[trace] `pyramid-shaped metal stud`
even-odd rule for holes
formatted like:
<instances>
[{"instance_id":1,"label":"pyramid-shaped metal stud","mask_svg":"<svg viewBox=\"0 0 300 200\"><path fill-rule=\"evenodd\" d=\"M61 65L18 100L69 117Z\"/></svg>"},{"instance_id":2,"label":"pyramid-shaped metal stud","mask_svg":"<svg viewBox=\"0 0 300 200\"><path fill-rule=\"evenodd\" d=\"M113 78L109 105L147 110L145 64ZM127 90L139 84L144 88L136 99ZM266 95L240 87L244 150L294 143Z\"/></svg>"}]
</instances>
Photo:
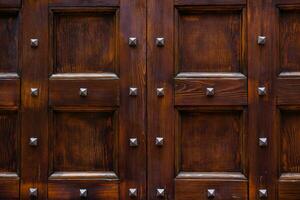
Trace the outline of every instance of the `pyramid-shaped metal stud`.
<instances>
[{"instance_id":1,"label":"pyramid-shaped metal stud","mask_svg":"<svg viewBox=\"0 0 300 200\"><path fill-rule=\"evenodd\" d=\"M129 197L133 198L137 197L137 189L135 188L130 188L129 191Z\"/></svg>"},{"instance_id":2,"label":"pyramid-shaped metal stud","mask_svg":"<svg viewBox=\"0 0 300 200\"><path fill-rule=\"evenodd\" d=\"M80 198L87 198L88 194L88 193L87 189L80 189L79 193L80 191Z\"/></svg>"},{"instance_id":3,"label":"pyramid-shaped metal stud","mask_svg":"<svg viewBox=\"0 0 300 200\"><path fill-rule=\"evenodd\" d=\"M261 96L265 96L266 94L266 88L264 87L258 87L258 95Z\"/></svg>"},{"instance_id":4,"label":"pyramid-shaped metal stud","mask_svg":"<svg viewBox=\"0 0 300 200\"><path fill-rule=\"evenodd\" d=\"M130 138L129 141L129 146L134 147L138 146L138 139L136 138Z\"/></svg>"},{"instance_id":5,"label":"pyramid-shaped metal stud","mask_svg":"<svg viewBox=\"0 0 300 200\"><path fill-rule=\"evenodd\" d=\"M210 198L214 198L215 196L215 189L208 189L207 192L207 197Z\"/></svg>"},{"instance_id":6,"label":"pyramid-shaped metal stud","mask_svg":"<svg viewBox=\"0 0 300 200\"><path fill-rule=\"evenodd\" d=\"M266 42L266 36L258 36L257 43L260 45L264 45Z\"/></svg>"},{"instance_id":7,"label":"pyramid-shaped metal stud","mask_svg":"<svg viewBox=\"0 0 300 200\"><path fill-rule=\"evenodd\" d=\"M37 146L38 144L38 138L34 137L31 137L29 140L29 145L32 146Z\"/></svg>"},{"instance_id":8,"label":"pyramid-shaped metal stud","mask_svg":"<svg viewBox=\"0 0 300 200\"><path fill-rule=\"evenodd\" d=\"M214 96L215 95L215 91L214 88L208 87L210 88L206 88L206 96Z\"/></svg>"},{"instance_id":9,"label":"pyramid-shaped metal stud","mask_svg":"<svg viewBox=\"0 0 300 200\"><path fill-rule=\"evenodd\" d=\"M88 91L87 88L80 88L79 93L80 96L82 97L86 97L88 95Z\"/></svg>"},{"instance_id":10,"label":"pyramid-shaped metal stud","mask_svg":"<svg viewBox=\"0 0 300 200\"><path fill-rule=\"evenodd\" d=\"M159 47L163 47L165 44L165 39L163 37L160 37L156 38L156 45Z\"/></svg>"},{"instance_id":11,"label":"pyramid-shaped metal stud","mask_svg":"<svg viewBox=\"0 0 300 200\"><path fill-rule=\"evenodd\" d=\"M162 137L156 137L155 142L156 146L163 146L164 142L164 138Z\"/></svg>"},{"instance_id":12,"label":"pyramid-shaped metal stud","mask_svg":"<svg viewBox=\"0 0 300 200\"><path fill-rule=\"evenodd\" d=\"M36 188L29 188L29 196L32 197L37 197L38 195L38 189Z\"/></svg>"},{"instance_id":13,"label":"pyramid-shaped metal stud","mask_svg":"<svg viewBox=\"0 0 300 200\"><path fill-rule=\"evenodd\" d=\"M38 96L39 94L39 89L37 88L31 88L31 96Z\"/></svg>"},{"instance_id":14,"label":"pyramid-shaped metal stud","mask_svg":"<svg viewBox=\"0 0 300 200\"><path fill-rule=\"evenodd\" d=\"M265 189L260 189L259 192L259 198L267 198L268 194L267 195L267 190Z\"/></svg>"},{"instance_id":15,"label":"pyramid-shaped metal stud","mask_svg":"<svg viewBox=\"0 0 300 200\"><path fill-rule=\"evenodd\" d=\"M160 198L166 197L165 196L165 189L161 188L158 188L156 191L156 196Z\"/></svg>"},{"instance_id":16,"label":"pyramid-shaped metal stud","mask_svg":"<svg viewBox=\"0 0 300 200\"><path fill-rule=\"evenodd\" d=\"M130 88L129 89L129 95L132 96L137 96L138 94L138 88L132 87Z\"/></svg>"},{"instance_id":17,"label":"pyramid-shaped metal stud","mask_svg":"<svg viewBox=\"0 0 300 200\"><path fill-rule=\"evenodd\" d=\"M137 45L137 38L133 37L129 37L128 41L129 45L129 46L134 47L138 46Z\"/></svg>"},{"instance_id":18,"label":"pyramid-shaped metal stud","mask_svg":"<svg viewBox=\"0 0 300 200\"><path fill-rule=\"evenodd\" d=\"M157 88L157 96L161 97L165 95L164 90L164 88Z\"/></svg>"},{"instance_id":19,"label":"pyramid-shaped metal stud","mask_svg":"<svg viewBox=\"0 0 300 200\"><path fill-rule=\"evenodd\" d=\"M263 137L261 138L259 138L259 146L264 147L268 145L268 141L267 138Z\"/></svg>"},{"instance_id":20,"label":"pyramid-shaped metal stud","mask_svg":"<svg viewBox=\"0 0 300 200\"><path fill-rule=\"evenodd\" d=\"M32 48L37 48L39 44L39 40L37 39L30 39L30 43Z\"/></svg>"}]
</instances>

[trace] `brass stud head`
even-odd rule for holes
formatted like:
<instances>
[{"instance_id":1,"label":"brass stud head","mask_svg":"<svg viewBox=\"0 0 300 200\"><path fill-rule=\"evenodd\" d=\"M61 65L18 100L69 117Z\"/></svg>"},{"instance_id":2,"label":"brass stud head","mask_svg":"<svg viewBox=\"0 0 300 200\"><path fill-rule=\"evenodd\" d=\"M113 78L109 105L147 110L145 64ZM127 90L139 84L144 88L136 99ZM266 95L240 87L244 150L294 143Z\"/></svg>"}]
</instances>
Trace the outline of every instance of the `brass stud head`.
<instances>
[{"instance_id":1,"label":"brass stud head","mask_svg":"<svg viewBox=\"0 0 300 200\"><path fill-rule=\"evenodd\" d=\"M257 43L260 45L264 45L266 42L266 36L258 36Z\"/></svg>"},{"instance_id":2,"label":"brass stud head","mask_svg":"<svg viewBox=\"0 0 300 200\"><path fill-rule=\"evenodd\" d=\"M79 191L81 199L82 198L87 198L88 194L88 193L87 189L80 189Z\"/></svg>"},{"instance_id":3,"label":"brass stud head","mask_svg":"<svg viewBox=\"0 0 300 200\"><path fill-rule=\"evenodd\" d=\"M132 87L129 89L129 95L132 96L137 96L138 94L138 88Z\"/></svg>"},{"instance_id":4,"label":"brass stud head","mask_svg":"<svg viewBox=\"0 0 300 200\"><path fill-rule=\"evenodd\" d=\"M156 196L160 198L166 197L165 196L165 189L161 188L158 188L156 191Z\"/></svg>"},{"instance_id":5,"label":"brass stud head","mask_svg":"<svg viewBox=\"0 0 300 200\"><path fill-rule=\"evenodd\" d=\"M259 192L259 198L267 198L268 194L267 193L267 189L260 189Z\"/></svg>"},{"instance_id":6,"label":"brass stud head","mask_svg":"<svg viewBox=\"0 0 300 200\"><path fill-rule=\"evenodd\" d=\"M34 137L31 137L29 140L29 145L32 146L37 146L38 144L38 138Z\"/></svg>"},{"instance_id":7,"label":"brass stud head","mask_svg":"<svg viewBox=\"0 0 300 200\"><path fill-rule=\"evenodd\" d=\"M129 141L129 146L134 147L138 146L138 139L136 138L130 138Z\"/></svg>"},{"instance_id":8,"label":"brass stud head","mask_svg":"<svg viewBox=\"0 0 300 200\"><path fill-rule=\"evenodd\" d=\"M157 88L157 96L161 97L165 95L164 90L164 88Z\"/></svg>"},{"instance_id":9,"label":"brass stud head","mask_svg":"<svg viewBox=\"0 0 300 200\"><path fill-rule=\"evenodd\" d=\"M259 138L259 146L264 147L268 145L268 141L267 138Z\"/></svg>"},{"instance_id":10,"label":"brass stud head","mask_svg":"<svg viewBox=\"0 0 300 200\"><path fill-rule=\"evenodd\" d=\"M207 192L207 197L210 198L214 198L215 196L215 189L208 189Z\"/></svg>"},{"instance_id":11,"label":"brass stud head","mask_svg":"<svg viewBox=\"0 0 300 200\"><path fill-rule=\"evenodd\" d=\"M135 37L129 37L128 41L129 45L129 46L134 47L138 46L137 45L137 38Z\"/></svg>"},{"instance_id":12,"label":"brass stud head","mask_svg":"<svg viewBox=\"0 0 300 200\"><path fill-rule=\"evenodd\" d=\"M39 89L37 88L31 88L31 96L34 96L35 97L39 95Z\"/></svg>"},{"instance_id":13,"label":"brass stud head","mask_svg":"<svg viewBox=\"0 0 300 200\"><path fill-rule=\"evenodd\" d=\"M38 189L36 188L29 188L29 197L37 197L38 195Z\"/></svg>"},{"instance_id":14,"label":"brass stud head","mask_svg":"<svg viewBox=\"0 0 300 200\"><path fill-rule=\"evenodd\" d=\"M33 48L37 48L39 44L39 40L37 39L30 39L31 47Z\"/></svg>"},{"instance_id":15,"label":"brass stud head","mask_svg":"<svg viewBox=\"0 0 300 200\"><path fill-rule=\"evenodd\" d=\"M165 44L165 39L163 37L160 37L156 38L156 46L161 47L163 47Z\"/></svg>"},{"instance_id":16,"label":"brass stud head","mask_svg":"<svg viewBox=\"0 0 300 200\"><path fill-rule=\"evenodd\" d=\"M164 138L162 137L156 137L155 142L156 146L163 146L164 142Z\"/></svg>"},{"instance_id":17,"label":"brass stud head","mask_svg":"<svg viewBox=\"0 0 300 200\"><path fill-rule=\"evenodd\" d=\"M80 96L82 97L86 97L88 94L88 89L86 88L80 88L79 93Z\"/></svg>"},{"instance_id":18,"label":"brass stud head","mask_svg":"<svg viewBox=\"0 0 300 200\"><path fill-rule=\"evenodd\" d=\"M133 198L137 197L137 188L129 188L129 197Z\"/></svg>"},{"instance_id":19,"label":"brass stud head","mask_svg":"<svg viewBox=\"0 0 300 200\"><path fill-rule=\"evenodd\" d=\"M209 88L211 87L207 88L206 89L206 96L214 96L215 92L214 88Z\"/></svg>"},{"instance_id":20,"label":"brass stud head","mask_svg":"<svg viewBox=\"0 0 300 200\"><path fill-rule=\"evenodd\" d=\"M264 87L258 87L258 95L261 96L265 96L266 94L266 88Z\"/></svg>"}]
</instances>

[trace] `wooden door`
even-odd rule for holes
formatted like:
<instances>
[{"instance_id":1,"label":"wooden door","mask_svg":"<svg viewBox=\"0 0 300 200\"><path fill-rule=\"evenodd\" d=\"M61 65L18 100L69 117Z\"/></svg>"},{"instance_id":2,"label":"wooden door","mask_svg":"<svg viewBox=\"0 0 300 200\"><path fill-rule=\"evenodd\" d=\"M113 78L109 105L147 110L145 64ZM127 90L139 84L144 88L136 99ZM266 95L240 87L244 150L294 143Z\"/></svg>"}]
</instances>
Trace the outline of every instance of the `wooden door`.
<instances>
[{"instance_id":1,"label":"wooden door","mask_svg":"<svg viewBox=\"0 0 300 200\"><path fill-rule=\"evenodd\" d=\"M86 199L128 199L133 198L146 199L146 146L145 142L146 84L145 78L146 68L146 1L118 0L40 0L36 1L26 0L0 0L0 131L0 199Z\"/></svg>"}]
</instances>

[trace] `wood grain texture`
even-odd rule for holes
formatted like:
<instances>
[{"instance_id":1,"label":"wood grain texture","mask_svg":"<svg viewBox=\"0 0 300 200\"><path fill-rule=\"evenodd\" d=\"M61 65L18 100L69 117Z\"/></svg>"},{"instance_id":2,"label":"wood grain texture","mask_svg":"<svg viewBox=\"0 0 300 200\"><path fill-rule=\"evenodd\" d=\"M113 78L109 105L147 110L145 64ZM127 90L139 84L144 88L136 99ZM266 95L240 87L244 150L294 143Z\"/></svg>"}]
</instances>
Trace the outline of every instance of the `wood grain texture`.
<instances>
[{"instance_id":1,"label":"wood grain texture","mask_svg":"<svg viewBox=\"0 0 300 200\"><path fill-rule=\"evenodd\" d=\"M211 78L206 79L204 78L195 79L197 78L179 78L175 80L175 105L181 105L179 106L188 105L247 105L247 79L233 79ZM206 88L214 88L215 92L215 95L211 97L206 96Z\"/></svg>"},{"instance_id":2,"label":"wood grain texture","mask_svg":"<svg viewBox=\"0 0 300 200\"><path fill-rule=\"evenodd\" d=\"M186 5L191 5L195 6L200 5L241 5L246 4L247 1L245 0L175 0L175 5L183 6Z\"/></svg>"},{"instance_id":3,"label":"wood grain texture","mask_svg":"<svg viewBox=\"0 0 300 200\"><path fill-rule=\"evenodd\" d=\"M291 181L280 181L278 187L278 193L279 191L278 199L283 200L296 200L300 199L300 189L299 191L300 185L300 181L298 180L295 180Z\"/></svg>"},{"instance_id":4,"label":"wood grain texture","mask_svg":"<svg viewBox=\"0 0 300 200\"><path fill-rule=\"evenodd\" d=\"M49 5L54 6L82 6L80 7L87 6L93 7L100 6L119 6L121 0L84 0L86 1L78 0L49 0Z\"/></svg>"},{"instance_id":5,"label":"wood grain texture","mask_svg":"<svg viewBox=\"0 0 300 200\"><path fill-rule=\"evenodd\" d=\"M16 79L10 79L10 78L5 80L5 78L0 78L0 106L5 107L18 107L20 104L20 80Z\"/></svg>"},{"instance_id":6,"label":"wood grain texture","mask_svg":"<svg viewBox=\"0 0 300 200\"><path fill-rule=\"evenodd\" d=\"M175 180L175 190L176 200L203 200L207 199L207 189L215 189L215 197L212 199L225 200L241 199L245 200L248 199L248 191L247 187L248 183L247 181L228 181L220 179L218 180L195 180L188 179L184 180Z\"/></svg>"},{"instance_id":7,"label":"wood grain texture","mask_svg":"<svg viewBox=\"0 0 300 200\"><path fill-rule=\"evenodd\" d=\"M298 105L300 102L300 100L298 96L294 94L298 94L300 91L300 83L297 78L293 78L291 75L289 79L288 77L283 78L279 78L276 83L276 88L277 104L280 105Z\"/></svg>"},{"instance_id":8,"label":"wood grain texture","mask_svg":"<svg viewBox=\"0 0 300 200\"><path fill-rule=\"evenodd\" d=\"M92 181L57 181L50 181L48 185L49 190L48 197L49 200L61 200L80 199L79 192L80 189L87 189L88 195L88 199L95 200L103 199L112 200L116 200L120 199L119 196L118 182Z\"/></svg>"},{"instance_id":9,"label":"wood grain texture","mask_svg":"<svg viewBox=\"0 0 300 200\"><path fill-rule=\"evenodd\" d=\"M5 7L3 8L12 7L21 7L21 0L0 0L0 7Z\"/></svg>"},{"instance_id":10,"label":"wood grain texture","mask_svg":"<svg viewBox=\"0 0 300 200\"><path fill-rule=\"evenodd\" d=\"M11 200L17 200L21 199L19 197L20 188L19 190L19 181L18 179L12 180L4 179L4 180L0 178L0 199Z\"/></svg>"}]
</instances>

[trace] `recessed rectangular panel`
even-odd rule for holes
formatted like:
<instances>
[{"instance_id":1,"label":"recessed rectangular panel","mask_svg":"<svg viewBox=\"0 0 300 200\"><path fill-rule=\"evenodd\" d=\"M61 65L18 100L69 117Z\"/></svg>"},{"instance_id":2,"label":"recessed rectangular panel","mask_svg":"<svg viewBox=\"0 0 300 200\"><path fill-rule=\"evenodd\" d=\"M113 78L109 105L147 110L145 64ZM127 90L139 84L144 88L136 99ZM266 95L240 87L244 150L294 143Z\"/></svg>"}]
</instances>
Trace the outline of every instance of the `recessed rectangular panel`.
<instances>
[{"instance_id":1,"label":"recessed rectangular panel","mask_svg":"<svg viewBox=\"0 0 300 200\"><path fill-rule=\"evenodd\" d=\"M17 172L18 162L17 163L18 158L17 154L18 136L18 132L17 134L18 128L17 117L17 113L13 112L0 111L0 164L0 173L5 172Z\"/></svg>"},{"instance_id":2,"label":"recessed rectangular panel","mask_svg":"<svg viewBox=\"0 0 300 200\"><path fill-rule=\"evenodd\" d=\"M53 37L54 37L53 52L54 73L85 73L108 72L116 72L116 47L117 35L116 30L117 26L116 19L116 11L108 10L103 11L101 10L96 11L94 10L89 12L82 10L80 13L77 9L76 12L54 12L53 16L54 20Z\"/></svg>"},{"instance_id":3,"label":"recessed rectangular panel","mask_svg":"<svg viewBox=\"0 0 300 200\"><path fill-rule=\"evenodd\" d=\"M242 157L241 159L243 148L242 149L243 134L242 115L241 111L197 111L180 111L180 130L178 142L179 148L179 171L194 172L242 172Z\"/></svg>"},{"instance_id":4,"label":"recessed rectangular panel","mask_svg":"<svg viewBox=\"0 0 300 200\"><path fill-rule=\"evenodd\" d=\"M119 6L119 0L84 0L86 1L78 0L48 0L49 4L55 6Z\"/></svg>"},{"instance_id":5,"label":"recessed rectangular panel","mask_svg":"<svg viewBox=\"0 0 300 200\"><path fill-rule=\"evenodd\" d=\"M280 139L281 145L281 173L300 173L300 123L299 125L300 117L300 111L282 111L280 116L281 120L281 135Z\"/></svg>"},{"instance_id":6,"label":"recessed rectangular panel","mask_svg":"<svg viewBox=\"0 0 300 200\"><path fill-rule=\"evenodd\" d=\"M278 185L279 196L279 200L299 200L300 198L300 180L292 180L288 181L280 181Z\"/></svg>"},{"instance_id":7,"label":"recessed rectangular panel","mask_svg":"<svg viewBox=\"0 0 300 200\"><path fill-rule=\"evenodd\" d=\"M116 140L115 120L115 116L114 112L86 112L76 112L54 111L53 142L53 168L54 172L59 171L114 171L115 164L114 162L116 146L115 144Z\"/></svg>"},{"instance_id":8,"label":"recessed rectangular panel","mask_svg":"<svg viewBox=\"0 0 300 200\"><path fill-rule=\"evenodd\" d=\"M19 28L18 21L18 16L16 13L2 12L0 10L0 42L1 46L0 51L0 73L7 72L17 72L18 64L18 32Z\"/></svg>"},{"instance_id":9,"label":"recessed rectangular panel","mask_svg":"<svg viewBox=\"0 0 300 200\"><path fill-rule=\"evenodd\" d=\"M177 52L178 56L178 72L241 72L243 67L242 60L243 60L242 55L243 51L242 46L243 31L242 26L242 10L231 10L225 11L221 10L213 11L209 10L189 11L188 9L183 11L179 10L178 17L178 26L177 30L178 38L178 48Z\"/></svg>"},{"instance_id":10,"label":"recessed rectangular panel","mask_svg":"<svg viewBox=\"0 0 300 200\"><path fill-rule=\"evenodd\" d=\"M280 65L280 72L299 72L300 70L300 10L280 10Z\"/></svg>"},{"instance_id":11,"label":"recessed rectangular panel","mask_svg":"<svg viewBox=\"0 0 300 200\"><path fill-rule=\"evenodd\" d=\"M17 179L1 179L0 182L0 199L5 200L18 200L20 199L19 192L19 180Z\"/></svg>"},{"instance_id":12,"label":"recessed rectangular panel","mask_svg":"<svg viewBox=\"0 0 300 200\"><path fill-rule=\"evenodd\" d=\"M175 5L182 5L180 6L187 5L241 5L246 4L247 1L245 0L175 0Z\"/></svg>"}]
</instances>

